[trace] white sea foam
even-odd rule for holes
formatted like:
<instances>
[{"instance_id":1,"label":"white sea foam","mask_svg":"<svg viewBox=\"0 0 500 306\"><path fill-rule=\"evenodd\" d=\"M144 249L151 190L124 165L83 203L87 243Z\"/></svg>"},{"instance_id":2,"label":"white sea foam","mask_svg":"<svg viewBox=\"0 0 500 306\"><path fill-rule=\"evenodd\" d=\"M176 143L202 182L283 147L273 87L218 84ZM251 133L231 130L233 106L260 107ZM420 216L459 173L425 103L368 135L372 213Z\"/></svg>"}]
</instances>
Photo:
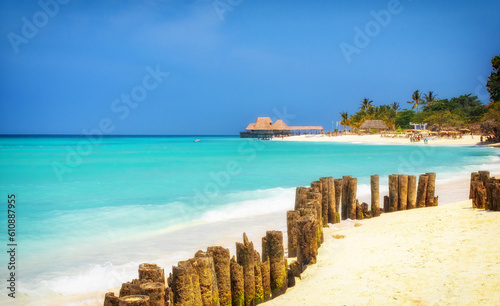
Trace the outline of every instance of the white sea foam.
<instances>
[{"instance_id":1,"label":"white sea foam","mask_svg":"<svg viewBox=\"0 0 500 306\"><path fill-rule=\"evenodd\" d=\"M251 199L234 202L217 209L211 210L203 214L200 219L205 222L217 222L225 220L255 216L281 211L285 211L293 208L295 196L295 188L290 188L286 189L282 188L275 188L263 191L256 191L259 192L264 192L269 196L265 198Z\"/></svg>"},{"instance_id":2,"label":"white sea foam","mask_svg":"<svg viewBox=\"0 0 500 306\"><path fill-rule=\"evenodd\" d=\"M84 294L119 287L122 283L137 277L137 267L144 262L154 262L165 268L167 273L170 267L180 261L191 257L197 249L204 249L209 245L218 244L228 247L240 238L243 231L260 236L265 230L274 229L282 230L287 221L262 217L264 215L272 216L293 208L295 188L273 188L273 189L250 191L228 194L222 197L223 201L238 200L203 213L199 219L186 223L174 225L160 231L155 230L142 233L142 238L138 238L137 233L127 239L123 237L117 241L109 238L108 243L96 246L97 250L84 256L76 253L71 267L62 271L43 271L34 277L37 281L23 282L19 283L20 289L30 297L47 297L59 295L67 296L79 294ZM121 213L116 212L114 207L98 209L109 221L114 220L113 213L117 213L119 217L126 217ZM162 205L146 205L148 209L156 211L161 214L161 207L176 207L182 204L174 205L170 203ZM145 207L129 206L128 210L140 214ZM111 261L91 265L87 263L106 257ZM231 227L230 233L226 230ZM259 228L256 232L253 228Z\"/></svg>"},{"instance_id":3,"label":"white sea foam","mask_svg":"<svg viewBox=\"0 0 500 306\"><path fill-rule=\"evenodd\" d=\"M104 290L102 288L111 288L119 285L123 279L130 279L137 278L137 274L136 270L139 264L140 263L132 262L125 265L115 266L111 263L107 263L103 265L98 265L90 266L87 270L79 272L78 274L69 276L60 276L53 279L42 281L41 284L44 285L55 293L65 295L78 294Z\"/></svg>"}]
</instances>

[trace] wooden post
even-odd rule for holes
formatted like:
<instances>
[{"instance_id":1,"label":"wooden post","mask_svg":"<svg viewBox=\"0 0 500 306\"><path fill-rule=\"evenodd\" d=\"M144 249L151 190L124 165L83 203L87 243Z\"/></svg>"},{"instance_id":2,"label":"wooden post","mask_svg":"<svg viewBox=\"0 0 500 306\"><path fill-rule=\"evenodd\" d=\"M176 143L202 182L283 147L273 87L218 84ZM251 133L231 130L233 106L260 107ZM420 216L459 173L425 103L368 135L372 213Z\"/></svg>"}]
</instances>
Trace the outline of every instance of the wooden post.
<instances>
[{"instance_id":1,"label":"wooden post","mask_svg":"<svg viewBox=\"0 0 500 306\"><path fill-rule=\"evenodd\" d=\"M298 232L296 220L300 217L300 213L301 212L293 210L295 211L288 211L287 214L287 226L288 248L288 256L289 258L296 257L297 255L297 238Z\"/></svg>"},{"instance_id":2,"label":"wooden post","mask_svg":"<svg viewBox=\"0 0 500 306\"><path fill-rule=\"evenodd\" d=\"M472 186L472 182L478 180L479 180L479 173L475 172L472 172L471 175L470 186L469 195L469 199L472 199L473 198L472 194L473 194Z\"/></svg>"},{"instance_id":3,"label":"wooden post","mask_svg":"<svg viewBox=\"0 0 500 306\"><path fill-rule=\"evenodd\" d=\"M243 267L244 287L244 301L245 305L255 305L255 285L254 254L254 250L253 243L249 242L247 237L244 232L243 237L244 243L236 243L236 252L237 262Z\"/></svg>"},{"instance_id":4,"label":"wooden post","mask_svg":"<svg viewBox=\"0 0 500 306\"><path fill-rule=\"evenodd\" d=\"M304 206L306 201L307 196L307 192L311 191L308 189L310 188L302 187L297 187L296 191L296 195L295 206L294 210L298 210L299 208Z\"/></svg>"},{"instance_id":5,"label":"wooden post","mask_svg":"<svg viewBox=\"0 0 500 306\"><path fill-rule=\"evenodd\" d=\"M104 306L119 306L119 297L116 297L113 292L109 292L105 294Z\"/></svg>"},{"instance_id":6,"label":"wooden post","mask_svg":"<svg viewBox=\"0 0 500 306\"><path fill-rule=\"evenodd\" d=\"M500 211L500 179L496 179L494 184L491 187L491 189L490 194L491 192L490 209L493 211Z\"/></svg>"},{"instance_id":7,"label":"wooden post","mask_svg":"<svg viewBox=\"0 0 500 306\"><path fill-rule=\"evenodd\" d=\"M306 208L307 206L307 205L312 203L316 207L317 211L317 213L316 218L321 222L322 215L321 194L322 193L314 192L309 192L307 195Z\"/></svg>"},{"instance_id":8,"label":"wooden post","mask_svg":"<svg viewBox=\"0 0 500 306\"><path fill-rule=\"evenodd\" d=\"M364 219L363 212L358 200L356 200L356 220L360 220Z\"/></svg>"},{"instance_id":9,"label":"wooden post","mask_svg":"<svg viewBox=\"0 0 500 306\"><path fill-rule=\"evenodd\" d=\"M350 178L348 181L348 185L346 189L347 193L348 193L347 202L347 208L348 218L352 220L356 220L356 216L357 186L357 178Z\"/></svg>"},{"instance_id":10,"label":"wooden post","mask_svg":"<svg viewBox=\"0 0 500 306\"><path fill-rule=\"evenodd\" d=\"M187 260L188 261L180 261L177 266L172 266L172 288L174 300L175 305L201 305L201 293L199 285L199 277L195 271L191 261Z\"/></svg>"},{"instance_id":11,"label":"wooden post","mask_svg":"<svg viewBox=\"0 0 500 306\"><path fill-rule=\"evenodd\" d=\"M139 280L142 282L159 282L164 284L165 282L164 269L159 267L155 264L152 264L144 263L139 266Z\"/></svg>"},{"instance_id":12,"label":"wooden post","mask_svg":"<svg viewBox=\"0 0 500 306\"><path fill-rule=\"evenodd\" d=\"M322 191L322 185L321 181L313 181L311 184L311 191L313 192L317 192L321 193Z\"/></svg>"},{"instance_id":13,"label":"wooden post","mask_svg":"<svg viewBox=\"0 0 500 306\"><path fill-rule=\"evenodd\" d=\"M195 255L194 261L196 262L195 268L199 277L201 295L202 305L219 305L219 294L217 281L214 262L213 257L208 253L202 251L198 251Z\"/></svg>"},{"instance_id":14,"label":"wooden post","mask_svg":"<svg viewBox=\"0 0 500 306\"><path fill-rule=\"evenodd\" d=\"M428 177L427 189L426 194L426 207L429 207L436 206L435 202L434 204L435 191L435 187L436 173L426 173L426 174Z\"/></svg>"},{"instance_id":15,"label":"wooden post","mask_svg":"<svg viewBox=\"0 0 500 306\"><path fill-rule=\"evenodd\" d=\"M288 266L287 271L287 278L288 276L287 283L287 287L289 288L294 287L296 283L295 281L295 277L292 272L290 268Z\"/></svg>"},{"instance_id":16,"label":"wooden post","mask_svg":"<svg viewBox=\"0 0 500 306\"><path fill-rule=\"evenodd\" d=\"M257 251L254 250L254 264L255 286L255 303L256 305L264 302L265 300L263 284L262 268L262 264L261 260L260 255Z\"/></svg>"},{"instance_id":17,"label":"wooden post","mask_svg":"<svg viewBox=\"0 0 500 306\"><path fill-rule=\"evenodd\" d=\"M407 208L407 201L408 195L407 197L408 191L408 175L399 175L398 186L398 210L406 210Z\"/></svg>"},{"instance_id":18,"label":"wooden post","mask_svg":"<svg viewBox=\"0 0 500 306\"><path fill-rule=\"evenodd\" d=\"M263 237L262 238L262 261L264 262L268 260L268 251L267 247L268 247L267 241L267 237L265 236Z\"/></svg>"},{"instance_id":19,"label":"wooden post","mask_svg":"<svg viewBox=\"0 0 500 306\"><path fill-rule=\"evenodd\" d=\"M364 202L360 205L362 212L362 213L363 218L371 218L372 216L372 212L368 210L368 204Z\"/></svg>"},{"instance_id":20,"label":"wooden post","mask_svg":"<svg viewBox=\"0 0 500 306\"><path fill-rule=\"evenodd\" d=\"M193 290L194 302L197 306L202 304L201 296L200 277L196 268L197 263L195 259L189 259L190 264L188 267L188 271L189 271L193 286Z\"/></svg>"},{"instance_id":21,"label":"wooden post","mask_svg":"<svg viewBox=\"0 0 500 306\"><path fill-rule=\"evenodd\" d=\"M143 295L129 295L131 296L127 296L119 298L119 306L150 306L149 299L150 301L149 296Z\"/></svg>"},{"instance_id":22,"label":"wooden post","mask_svg":"<svg viewBox=\"0 0 500 306\"><path fill-rule=\"evenodd\" d=\"M476 185L479 183L477 182L482 182L478 179L471 181L470 186L470 195L472 206L473 208L477 208L476 205Z\"/></svg>"},{"instance_id":23,"label":"wooden post","mask_svg":"<svg viewBox=\"0 0 500 306\"><path fill-rule=\"evenodd\" d=\"M416 206L418 208L425 207L427 190L428 176L424 174L423 174L419 176L418 187L417 191Z\"/></svg>"},{"instance_id":24,"label":"wooden post","mask_svg":"<svg viewBox=\"0 0 500 306\"><path fill-rule=\"evenodd\" d=\"M231 286L232 306L244 306L244 284L243 271L243 267L237 263L234 256L231 259L230 264Z\"/></svg>"},{"instance_id":25,"label":"wooden post","mask_svg":"<svg viewBox=\"0 0 500 306\"><path fill-rule=\"evenodd\" d=\"M389 176L389 212L393 212L398 210L398 175L394 174L390 175Z\"/></svg>"},{"instance_id":26,"label":"wooden post","mask_svg":"<svg viewBox=\"0 0 500 306\"><path fill-rule=\"evenodd\" d=\"M390 204L389 196L384 196L384 213L385 213L389 212L389 208Z\"/></svg>"},{"instance_id":27,"label":"wooden post","mask_svg":"<svg viewBox=\"0 0 500 306\"><path fill-rule=\"evenodd\" d=\"M268 253L270 264L270 280L272 295L273 298L282 294L286 292L287 286L287 268L285 262L283 243L283 235L281 231L266 231Z\"/></svg>"},{"instance_id":28,"label":"wooden post","mask_svg":"<svg viewBox=\"0 0 500 306\"><path fill-rule=\"evenodd\" d=\"M312 264L316 263L316 259L318 250L317 228L318 226L317 222L312 214L308 214L300 217L297 221L299 231L298 236L297 244L298 248L297 260L301 266L301 271L303 271L308 264Z\"/></svg>"},{"instance_id":29,"label":"wooden post","mask_svg":"<svg viewBox=\"0 0 500 306\"><path fill-rule=\"evenodd\" d=\"M486 189L482 181L478 180L473 182L473 207L482 209L485 208L486 200Z\"/></svg>"},{"instance_id":30,"label":"wooden post","mask_svg":"<svg viewBox=\"0 0 500 306\"><path fill-rule=\"evenodd\" d=\"M333 223L331 224L337 223L337 215L336 202L335 185L334 178L332 177L327 177L328 185L328 223Z\"/></svg>"},{"instance_id":31,"label":"wooden post","mask_svg":"<svg viewBox=\"0 0 500 306\"><path fill-rule=\"evenodd\" d=\"M302 271L300 263L298 261L294 261L289 265L291 274L295 277L301 278L301 275Z\"/></svg>"},{"instance_id":32,"label":"wooden post","mask_svg":"<svg viewBox=\"0 0 500 306\"><path fill-rule=\"evenodd\" d=\"M486 182L489 178L490 176L490 172L488 171L478 171L479 176L479 180L480 180L484 183L482 184L486 184Z\"/></svg>"},{"instance_id":33,"label":"wooden post","mask_svg":"<svg viewBox=\"0 0 500 306\"><path fill-rule=\"evenodd\" d=\"M336 219L336 223L339 223L341 219L340 217L341 211L341 206L342 186L343 179L334 179L335 193Z\"/></svg>"},{"instance_id":34,"label":"wooden post","mask_svg":"<svg viewBox=\"0 0 500 306\"><path fill-rule=\"evenodd\" d=\"M322 211L321 198L321 194L316 192L309 192L308 195L308 199L306 203L306 208L311 206L316 208L316 215L315 217L318 223L318 233L320 237L319 245L323 242L324 238L323 233L323 227L321 226L322 222Z\"/></svg>"},{"instance_id":35,"label":"wooden post","mask_svg":"<svg viewBox=\"0 0 500 306\"><path fill-rule=\"evenodd\" d=\"M412 175L411 174L408 178L407 205L407 209L411 209L416 208L416 190L417 186L416 181L416 176Z\"/></svg>"},{"instance_id":36,"label":"wooden post","mask_svg":"<svg viewBox=\"0 0 500 306\"><path fill-rule=\"evenodd\" d=\"M140 287L141 281L137 280L139 279L134 279L130 282L127 282L122 284L119 294L119 296L120 298L125 296L134 295L140 295Z\"/></svg>"},{"instance_id":37,"label":"wooden post","mask_svg":"<svg viewBox=\"0 0 500 306\"><path fill-rule=\"evenodd\" d=\"M379 192L379 176L377 175L372 175L370 176L371 194L371 205L372 217L376 217L380 216L380 212L379 197L380 199Z\"/></svg>"},{"instance_id":38,"label":"wooden post","mask_svg":"<svg viewBox=\"0 0 500 306\"><path fill-rule=\"evenodd\" d=\"M174 304L174 294L172 289L173 285L173 278L172 273L170 273L167 279L167 287L165 287L165 305L168 306L173 306Z\"/></svg>"},{"instance_id":39,"label":"wooden post","mask_svg":"<svg viewBox=\"0 0 500 306\"><path fill-rule=\"evenodd\" d=\"M493 177L487 179L485 187L486 187L486 198L485 209L495 211L496 206L495 189L499 188L500 186L500 179L497 179Z\"/></svg>"},{"instance_id":40,"label":"wooden post","mask_svg":"<svg viewBox=\"0 0 500 306\"><path fill-rule=\"evenodd\" d=\"M342 199L341 204L341 217L342 221L347 219L349 214L348 211L347 204L348 206L348 198L349 196L347 191L349 184L349 182L352 177L353 176L343 176L342 181L342 190L341 195Z\"/></svg>"},{"instance_id":41,"label":"wooden post","mask_svg":"<svg viewBox=\"0 0 500 306\"><path fill-rule=\"evenodd\" d=\"M328 227L329 205L329 181L327 177L321 177L320 180L322 188L322 192L321 190L322 196L321 204L322 206L322 224L320 224L324 227Z\"/></svg>"},{"instance_id":42,"label":"wooden post","mask_svg":"<svg viewBox=\"0 0 500 306\"><path fill-rule=\"evenodd\" d=\"M482 183L485 188L486 192L488 190L486 189L488 181L490 177L490 172L488 171L478 171L479 177L479 179ZM479 205L483 206L482 208L486 208L489 202L487 193L486 193L484 201L484 207L482 204Z\"/></svg>"},{"instance_id":43,"label":"wooden post","mask_svg":"<svg viewBox=\"0 0 500 306\"><path fill-rule=\"evenodd\" d=\"M262 285L263 289L264 301L270 300L271 296L271 292L270 273L270 262L268 258L267 260L262 262L261 266L262 278Z\"/></svg>"},{"instance_id":44,"label":"wooden post","mask_svg":"<svg viewBox=\"0 0 500 306\"><path fill-rule=\"evenodd\" d=\"M141 283L140 288L142 292L142 295L146 295L149 296L149 305L152 306L164 306L165 304L165 284L160 282L148 282L143 284L142 285Z\"/></svg>"},{"instance_id":45,"label":"wooden post","mask_svg":"<svg viewBox=\"0 0 500 306\"><path fill-rule=\"evenodd\" d=\"M231 303L231 285L230 262L230 254L229 250L220 246L213 246L207 248L207 253L211 255L213 259L217 283L219 294L219 300L221 305L227 305Z\"/></svg>"}]
</instances>

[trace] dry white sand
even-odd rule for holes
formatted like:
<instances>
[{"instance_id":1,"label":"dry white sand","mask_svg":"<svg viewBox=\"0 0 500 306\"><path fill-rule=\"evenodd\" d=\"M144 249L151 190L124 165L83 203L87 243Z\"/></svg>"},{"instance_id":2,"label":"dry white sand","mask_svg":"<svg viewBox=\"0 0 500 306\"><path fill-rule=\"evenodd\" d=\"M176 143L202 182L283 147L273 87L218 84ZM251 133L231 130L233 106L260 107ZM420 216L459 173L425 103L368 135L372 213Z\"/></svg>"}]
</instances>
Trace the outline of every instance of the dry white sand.
<instances>
[{"instance_id":1,"label":"dry white sand","mask_svg":"<svg viewBox=\"0 0 500 306\"><path fill-rule=\"evenodd\" d=\"M453 204L384 214L380 217L355 222L362 226L346 229L342 229L337 225L325 230L325 242L319 250L318 263L308 267L295 287L289 289L286 294L270 301L268 305L462 305L500 305L500 212L492 212L472 209L469 200Z\"/></svg>"},{"instance_id":2,"label":"dry white sand","mask_svg":"<svg viewBox=\"0 0 500 306\"><path fill-rule=\"evenodd\" d=\"M426 144L422 139L420 142L411 142L409 138L391 137L383 137L380 135L353 135L349 134L347 135L338 136L312 135L308 135L292 136L283 138L275 138L274 141L307 141L330 142L362 143L383 144L427 145L452 145L467 146L480 144L480 136L474 134L473 138L469 135L464 136L462 139L454 139L440 138L436 139L430 138Z\"/></svg>"}]
</instances>

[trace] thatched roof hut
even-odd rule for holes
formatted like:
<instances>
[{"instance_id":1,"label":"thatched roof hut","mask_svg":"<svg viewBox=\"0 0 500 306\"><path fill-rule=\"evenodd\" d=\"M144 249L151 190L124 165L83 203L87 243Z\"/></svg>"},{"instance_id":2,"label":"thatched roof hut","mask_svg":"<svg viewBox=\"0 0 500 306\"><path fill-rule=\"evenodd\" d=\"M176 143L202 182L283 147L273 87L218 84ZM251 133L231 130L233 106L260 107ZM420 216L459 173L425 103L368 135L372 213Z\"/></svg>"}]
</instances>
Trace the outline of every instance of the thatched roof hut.
<instances>
[{"instance_id":1,"label":"thatched roof hut","mask_svg":"<svg viewBox=\"0 0 500 306\"><path fill-rule=\"evenodd\" d=\"M246 128L246 130L255 130L255 123L250 123Z\"/></svg>"},{"instance_id":2,"label":"thatched roof hut","mask_svg":"<svg viewBox=\"0 0 500 306\"><path fill-rule=\"evenodd\" d=\"M258 117L256 121L251 128L250 125L247 127L247 131L250 127L251 130L270 130L272 125L272 121L270 117Z\"/></svg>"},{"instance_id":3,"label":"thatched roof hut","mask_svg":"<svg viewBox=\"0 0 500 306\"><path fill-rule=\"evenodd\" d=\"M255 123L250 123L245 130L250 131L260 130L263 131L269 130L270 131L300 131L313 130L322 131L324 127L320 126L288 126L283 120L279 119L273 125L271 118L267 117L258 117Z\"/></svg>"},{"instance_id":4,"label":"thatched roof hut","mask_svg":"<svg viewBox=\"0 0 500 306\"><path fill-rule=\"evenodd\" d=\"M272 125L271 129L274 130L287 130L290 128L287 125L283 120L279 119L273 124Z\"/></svg>"},{"instance_id":5,"label":"thatched roof hut","mask_svg":"<svg viewBox=\"0 0 500 306\"><path fill-rule=\"evenodd\" d=\"M388 128L386 124L381 120L366 120L360 127L360 129L377 129L388 130Z\"/></svg>"}]
</instances>

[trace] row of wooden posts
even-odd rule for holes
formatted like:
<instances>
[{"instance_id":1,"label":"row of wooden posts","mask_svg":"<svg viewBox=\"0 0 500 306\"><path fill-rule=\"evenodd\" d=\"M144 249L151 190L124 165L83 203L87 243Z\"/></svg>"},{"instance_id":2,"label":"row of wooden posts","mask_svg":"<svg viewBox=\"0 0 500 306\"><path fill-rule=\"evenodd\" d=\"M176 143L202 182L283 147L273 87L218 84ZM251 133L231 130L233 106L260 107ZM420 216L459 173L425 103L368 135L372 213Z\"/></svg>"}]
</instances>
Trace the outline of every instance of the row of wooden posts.
<instances>
[{"instance_id":1,"label":"row of wooden posts","mask_svg":"<svg viewBox=\"0 0 500 306\"><path fill-rule=\"evenodd\" d=\"M156 265L147 263L139 265L139 278L122 284L118 297L111 292L105 294L104 306L144 305L149 306L182 305L255 305L285 293L287 288L295 285L295 278L300 276L307 266L316 263L318 250L324 240L323 227L328 227L328 223L338 223L342 220L351 219L361 219L379 216L381 212L388 212L437 205L437 197L434 197L435 185L435 173L428 173L419 176L417 189L415 176L401 175L389 175L389 195L384 197L384 208L379 208L379 175L372 175L370 180L371 188L371 211L366 203L359 204L357 197L357 179L345 175L341 180L330 177L323 177L311 183L311 187L297 187L294 211L287 211L288 258L298 258L289 264L284 251L282 231L267 231L262 240L262 257L254 248L253 242L249 241L244 232L243 243L236 242L236 255L231 258L229 250L220 246L208 247L206 252L198 251L192 259L179 262L177 266L172 267L172 272L166 280L164 270Z\"/></svg>"},{"instance_id":2,"label":"row of wooden posts","mask_svg":"<svg viewBox=\"0 0 500 306\"><path fill-rule=\"evenodd\" d=\"M299 187L296 190L295 209L287 212L288 257L297 257L299 272L303 271L307 265L315 263L319 247L324 240L323 235L323 227L327 227L329 223L338 223L342 220L350 219L355 220L380 216L380 212L389 212L438 205L438 198L434 196L435 192L435 173L427 173L419 176L417 189L416 176L402 175L389 175L389 195L384 197L384 206L381 210L379 203L379 175L370 176L371 198L371 211L366 203L359 204L357 197L357 179L350 176L345 176L341 179L335 179L331 177L323 177L318 181L311 182L311 188Z\"/></svg>"},{"instance_id":3,"label":"row of wooden posts","mask_svg":"<svg viewBox=\"0 0 500 306\"><path fill-rule=\"evenodd\" d=\"M496 211L500 211L500 179L496 179L495 177L490 177L490 171L479 171L471 173L469 199L472 199L472 204L474 208L479 208Z\"/></svg>"},{"instance_id":4,"label":"row of wooden posts","mask_svg":"<svg viewBox=\"0 0 500 306\"><path fill-rule=\"evenodd\" d=\"M187 305L255 305L280 295L286 291L289 284L289 275L293 275L293 271L289 271L283 245L283 233L279 231L267 231L266 236L262 238L262 256L254 249L253 242L249 241L245 233L243 235L243 243L236 243L236 249L237 255L231 258L229 250L220 246L208 247L206 252L198 251L192 259L179 262L177 266L172 267L172 272L168 278L165 287L165 277L163 269L154 264L140 264L139 269L139 278L122 284L118 298L111 291L105 295L104 306L127 306L131 305L144 306Z\"/></svg>"}]
</instances>

